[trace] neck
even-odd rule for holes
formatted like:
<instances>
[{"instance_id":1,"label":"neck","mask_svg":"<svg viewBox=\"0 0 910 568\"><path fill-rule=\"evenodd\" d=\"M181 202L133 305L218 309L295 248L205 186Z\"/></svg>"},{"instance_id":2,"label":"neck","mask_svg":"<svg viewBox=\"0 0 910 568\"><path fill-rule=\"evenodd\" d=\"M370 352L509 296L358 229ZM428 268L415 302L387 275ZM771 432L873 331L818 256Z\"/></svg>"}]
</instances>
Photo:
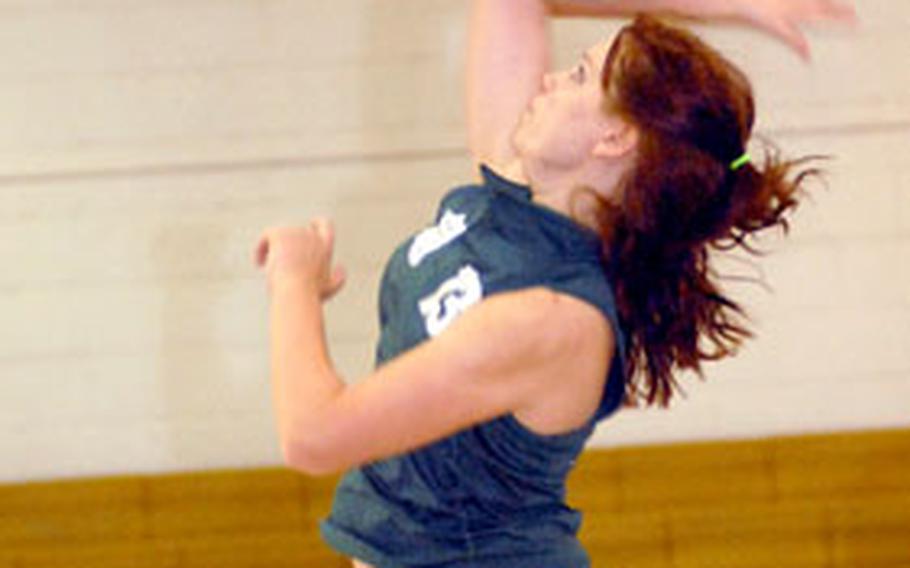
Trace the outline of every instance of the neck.
<instances>
[{"instance_id":1,"label":"neck","mask_svg":"<svg viewBox=\"0 0 910 568\"><path fill-rule=\"evenodd\" d=\"M576 176L570 173L560 172L539 172L525 167L519 158L504 166L502 174L509 179L530 186L532 194L532 201L538 205L552 209L590 229L596 231L600 229L596 214L597 201L582 189L588 185L579 182Z\"/></svg>"},{"instance_id":2,"label":"neck","mask_svg":"<svg viewBox=\"0 0 910 568\"><path fill-rule=\"evenodd\" d=\"M564 190L556 192L551 192L544 190L538 190L532 183L531 188L531 199L534 203L554 210L572 219L577 223L595 231L600 230L600 225L597 220L597 201L580 187L566 186Z\"/></svg>"}]
</instances>

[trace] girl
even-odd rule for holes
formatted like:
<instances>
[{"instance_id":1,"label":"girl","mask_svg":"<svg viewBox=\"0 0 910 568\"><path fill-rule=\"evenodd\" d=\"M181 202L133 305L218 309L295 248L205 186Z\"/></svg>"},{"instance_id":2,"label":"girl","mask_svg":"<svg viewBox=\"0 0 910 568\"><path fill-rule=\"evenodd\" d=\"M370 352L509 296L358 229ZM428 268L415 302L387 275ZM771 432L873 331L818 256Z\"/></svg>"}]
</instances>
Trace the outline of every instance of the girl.
<instances>
[{"instance_id":1,"label":"girl","mask_svg":"<svg viewBox=\"0 0 910 568\"><path fill-rule=\"evenodd\" d=\"M746 151L755 115L749 83L740 71L692 34L641 15L611 42L591 46L572 69L547 74L549 15L613 16L651 10L750 23L778 36L804 56L809 52L798 26L809 21L852 19L852 10L829 0L627 0L607 1L474 0L472 9L467 98L470 151L480 170L479 182L453 190L442 201L435 224L398 247L387 265L380 291L381 332L375 372L349 387L339 378L326 353L321 306L343 285L344 271L331 265L333 233L327 220L317 219L305 227L268 229L259 241L255 260L267 271L271 297L272 374L282 448L288 465L314 475L349 470L338 486L331 515L320 524L324 540L363 567L397 568L407 566L569 568L588 567L591 561L576 537L581 514L565 505L565 480L595 425L624 404L640 400L666 406L674 393L673 372L730 354L747 335L738 305L723 295L709 274L708 251L740 245L757 230L785 224L784 214L796 205L797 190L811 170L796 171L803 161L784 161L772 154L757 162Z\"/></svg>"}]
</instances>

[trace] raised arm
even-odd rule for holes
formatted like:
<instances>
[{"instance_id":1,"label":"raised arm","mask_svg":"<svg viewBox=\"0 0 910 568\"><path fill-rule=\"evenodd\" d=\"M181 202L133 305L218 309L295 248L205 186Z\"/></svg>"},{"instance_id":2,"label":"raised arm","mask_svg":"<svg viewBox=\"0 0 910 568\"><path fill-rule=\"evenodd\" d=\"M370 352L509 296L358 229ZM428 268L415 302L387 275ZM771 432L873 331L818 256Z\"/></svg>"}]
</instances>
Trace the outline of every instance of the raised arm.
<instances>
[{"instance_id":1,"label":"raised arm","mask_svg":"<svg viewBox=\"0 0 910 568\"><path fill-rule=\"evenodd\" d=\"M511 145L511 135L528 103L540 90L542 77L550 65L550 45L546 6L542 0L472 0L466 70L466 103L469 149L475 161L495 165L503 165L515 157Z\"/></svg>"}]
</instances>

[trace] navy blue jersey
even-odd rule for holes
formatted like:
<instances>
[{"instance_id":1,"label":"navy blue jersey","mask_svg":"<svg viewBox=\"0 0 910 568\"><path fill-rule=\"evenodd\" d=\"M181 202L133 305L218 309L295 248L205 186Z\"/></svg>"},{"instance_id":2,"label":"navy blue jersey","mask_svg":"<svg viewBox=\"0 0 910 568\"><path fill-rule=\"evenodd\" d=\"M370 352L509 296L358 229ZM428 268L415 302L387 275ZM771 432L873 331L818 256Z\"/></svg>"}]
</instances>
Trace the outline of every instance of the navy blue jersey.
<instances>
[{"instance_id":1,"label":"navy blue jersey","mask_svg":"<svg viewBox=\"0 0 910 568\"><path fill-rule=\"evenodd\" d=\"M511 413L479 424L411 452L371 463L346 473L337 487L331 515L319 524L324 540L337 551L384 568L443 566L450 568L578 568L590 566L590 559L576 538L582 515L565 503L565 480L597 423L619 408L625 391L622 370L626 342L618 321L612 289L607 279L599 235L558 212L532 203L530 188L510 182L483 166L483 184L456 188L443 199L435 223L401 245L388 261L380 288L380 338L376 355L377 366L443 332L459 315L482 299L501 292L541 286L582 299L599 309L611 324L618 346L597 412L587 424L569 433L542 436L523 426Z\"/></svg>"}]
</instances>

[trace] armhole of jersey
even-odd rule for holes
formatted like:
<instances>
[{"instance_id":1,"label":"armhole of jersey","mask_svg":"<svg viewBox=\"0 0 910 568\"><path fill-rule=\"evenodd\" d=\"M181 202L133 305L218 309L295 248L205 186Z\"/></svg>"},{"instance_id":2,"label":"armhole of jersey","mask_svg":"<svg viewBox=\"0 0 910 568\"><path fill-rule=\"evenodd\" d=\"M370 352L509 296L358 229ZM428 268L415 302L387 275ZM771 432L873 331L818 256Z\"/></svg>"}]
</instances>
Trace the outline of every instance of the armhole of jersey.
<instances>
[{"instance_id":1,"label":"armhole of jersey","mask_svg":"<svg viewBox=\"0 0 910 568\"><path fill-rule=\"evenodd\" d=\"M611 357L604 389L599 408L596 414L596 420L601 420L614 412L622 403L625 395L626 337L621 328L611 288L607 288L605 300L600 301L591 294L585 293L573 287L557 282L543 285L552 291L578 299L594 307L607 321L613 336L614 351Z\"/></svg>"}]
</instances>

